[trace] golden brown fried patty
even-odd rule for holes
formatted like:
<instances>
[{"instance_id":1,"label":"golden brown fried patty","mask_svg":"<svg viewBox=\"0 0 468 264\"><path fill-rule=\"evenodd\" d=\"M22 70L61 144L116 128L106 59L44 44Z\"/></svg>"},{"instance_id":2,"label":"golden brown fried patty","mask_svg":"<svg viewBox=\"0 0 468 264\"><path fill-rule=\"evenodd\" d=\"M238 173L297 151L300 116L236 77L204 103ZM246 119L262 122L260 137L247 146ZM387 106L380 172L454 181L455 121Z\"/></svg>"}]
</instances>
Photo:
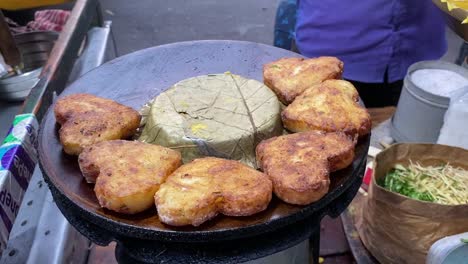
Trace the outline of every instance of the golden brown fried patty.
<instances>
[{"instance_id":1,"label":"golden brown fried patty","mask_svg":"<svg viewBox=\"0 0 468 264\"><path fill-rule=\"evenodd\" d=\"M342 80L328 80L307 90L295 99L295 101L283 110L282 115L283 124L289 131L298 132L316 130L328 132L342 131L352 136L357 135L362 136L368 134L371 128L371 121L370 116L366 109L358 104L359 96L354 86L349 82Z\"/></svg>"},{"instance_id":2,"label":"golden brown fried patty","mask_svg":"<svg viewBox=\"0 0 468 264\"><path fill-rule=\"evenodd\" d=\"M272 184L267 175L253 169L237 161L223 159L211 157L197 159L182 166L169 176L166 181L155 195L155 201L160 220L167 224L177 226L190 225L197 226L214 217L219 213L231 216L248 216L266 209L271 199L272 193Z\"/></svg>"},{"instance_id":3,"label":"golden brown fried patty","mask_svg":"<svg viewBox=\"0 0 468 264\"><path fill-rule=\"evenodd\" d=\"M94 190L101 206L120 213L133 214L143 211L154 205L154 195L169 174L181 165L181 156L179 152L161 146L134 141L112 140L98 143L85 148L79 156L79 166L87 182L96 182Z\"/></svg>"},{"instance_id":4,"label":"golden brown fried patty","mask_svg":"<svg viewBox=\"0 0 468 264\"><path fill-rule=\"evenodd\" d=\"M328 192L329 184L329 173L346 167L350 165L354 158L354 150L355 142L342 132L331 133L327 133L311 131L281 136L262 141L257 147L256 151L257 159L260 168L269 176L273 183L274 193L282 200L288 203L294 204L305 205L318 200Z\"/></svg>"},{"instance_id":5,"label":"golden brown fried patty","mask_svg":"<svg viewBox=\"0 0 468 264\"><path fill-rule=\"evenodd\" d=\"M98 142L109 140L127 138L134 134L140 123L140 114L135 110L111 100L88 94L74 94L62 98L58 100L55 106L54 111L57 122L62 125L59 135L64 150L67 154L78 155L85 147Z\"/></svg>"},{"instance_id":6,"label":"golden brown fried patty","mask_svg":"<svg viewBox=\"0 0 468 264\"><path fill-rule=\"evenodd\" d=\"M281 102L286 105L290 104L295 98L307 89L314 85L329 79L340 79L343 71L343 62L334 57L319 57L310 59L298 58L284 58L264 65L263 72L264 83L275 92Z\"/></svg>"}]
</instances>

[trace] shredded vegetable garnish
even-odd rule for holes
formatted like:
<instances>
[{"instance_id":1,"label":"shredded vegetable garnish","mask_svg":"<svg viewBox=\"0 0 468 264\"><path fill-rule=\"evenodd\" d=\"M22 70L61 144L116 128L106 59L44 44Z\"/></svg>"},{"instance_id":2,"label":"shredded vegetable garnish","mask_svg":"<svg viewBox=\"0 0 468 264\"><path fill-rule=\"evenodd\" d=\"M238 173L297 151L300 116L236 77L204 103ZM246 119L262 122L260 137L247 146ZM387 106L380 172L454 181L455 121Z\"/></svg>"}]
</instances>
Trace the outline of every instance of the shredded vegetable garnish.
<instances>
[{"instance_id":1,"label":"shredded vegetable garnish","mask_svg":"<svg viewBox=\"0 0 468 264\"><path fill-rule=\"evenodd\" d=\"M408 167L398 164L387 174L384 180L380 185L389 190L409 197L415 199L449 205L468 204L468 171L461 168L451 166L450 164L446 164L439 166L422 166L418 163L414 163L411 161Z\"/></svg>"}]
</instances>

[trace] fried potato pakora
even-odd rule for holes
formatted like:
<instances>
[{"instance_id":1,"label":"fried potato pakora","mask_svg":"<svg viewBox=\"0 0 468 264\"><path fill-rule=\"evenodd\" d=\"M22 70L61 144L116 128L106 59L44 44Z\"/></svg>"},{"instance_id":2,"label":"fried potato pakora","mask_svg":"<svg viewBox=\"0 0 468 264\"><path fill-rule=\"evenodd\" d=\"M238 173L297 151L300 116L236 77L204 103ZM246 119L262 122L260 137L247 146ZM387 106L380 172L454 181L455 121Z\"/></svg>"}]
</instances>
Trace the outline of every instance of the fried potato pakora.
<instances>
[{"instance_id":1,"label":"fried potato pakora","mask_svg":"<svg viewBox=\"0 0 468 264\"><path fill-rule=\"evenodd\" d=\"M290 104L296 97L312 86L329 79L337 79L341 78L343 70L343 63L335 57L320 57L311 59L297 58L283 58L273 62L264 65L263 70L263 76L265 85L272 89L282 103L286 105Z\"/></svg>"},{"instance_id":2,"label":"fried potato pakora","mask_svg":"<svg viewBox=\"0 0 468 264\"><path fill-rule=\"evenodd\" d=\"M82 151L84 147L89 146L95 143L110 140L127 138L135 133L140 124L140 114L135 110L111 100L88 94L74 94L62 98L58 100L55 106L54 111L57 122L62 125L59 131L60 140L64 150L68 154L73 155L77 155Z\"/></svg>"},{"instance_id":3,"label":"fried potato pakora","mask_svg":"<svg viewBox=\"0 0 468 264\"><path fill-rule=\"evenodd\" d=\"M191 225L197 226L214 217L219 213L230 216L248 216L266 209L271 199L272 193L272 184L268 176L237 161L210 157L197 159L182 166L169 176L166 181L155 195L155 202L160 220L164 223L175 226Z\"/></svg>"},{"instance_id":4,"label":"fried potato pakora","mask_svg":"<svg viewBox=\"0 0 468 264\"><path fill-rule=\"evenodd\" d=\"M80 168L87 182L91 183L96 182L94 190L101 206L114 211L127 214L134 214L145 210L154 205L154 195L166 178L182 164L181 155L178 151L173 150L160 146L134 141L112 140L98 143L85 148L78 158Z\"/></svg>"},{"instance_id":5,"label":"fried potato pakora","mask_svg":"<svg viewBox=\"0 0 468 264\"><path fill-rule=\"evenodd\" d=\"M343 80L328 80L306 91L295 99L295 101L284 109L282 113L282 118L283 124L289 131L298 132L316 130L328 132L342 131L349 135L356 136L354 135L362 136L368 134L371 128L371 121L370 116L366 109L359 105L359 96L357 91L351 83Z\"/></svg>"},{"instance_id":6,"label":"fried potato pakora","mask_svg":"<svg viewBox=\"0 0 468 264\"><path fill-rule=\"evenodd\" d=\"M310 131L271 138L263 141L258 145L256 151L257 160L260 168L272 179L274 193L282 200L291 204L306 205L318 200L324 196L328 191L330 182L329 177L330 172L345 168L351 164L354 158L354 152L355 142L348 136L341 132L329 133Z\"/></svg>"}]
</instances>

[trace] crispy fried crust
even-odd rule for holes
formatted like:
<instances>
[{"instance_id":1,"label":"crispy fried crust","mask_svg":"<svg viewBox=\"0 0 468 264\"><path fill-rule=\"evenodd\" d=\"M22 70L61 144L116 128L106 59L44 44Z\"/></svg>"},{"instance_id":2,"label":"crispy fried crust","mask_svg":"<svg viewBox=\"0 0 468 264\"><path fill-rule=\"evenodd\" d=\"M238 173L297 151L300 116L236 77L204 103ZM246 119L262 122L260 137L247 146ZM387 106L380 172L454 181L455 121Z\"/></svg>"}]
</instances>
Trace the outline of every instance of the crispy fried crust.
<instances>
[{"instance_id":1,"label":"crispy fried crust","mask_svg":"<svg viewBox=\"0 0 468 264\"><path fill-rule=\"evenodd\" d=\"M286 105L290 104L295 98L307 89L314 85L329 79L340 79L343 71L343 62L334 57L319 57L310 59L298 58L283 58L273 62L264 65L263 72L264 83L275 92L281 102Z\"/></svg>"},{"instance_id":2,"label":"crispy fried crust","mask_svg":"<svg viewBox=\"0 0 468 264\"><path fill-rule=\"evenodd\" d=\"M57 122L62 125L59 134L60 140L66 153L72 155L78 155L82 151L84 147L89 146L95 143L110 140L127 138L134 134L140 123L140 114L135 110L111 100L102 98L88 94L74 94L62 98L58 100L55 106L54 111Z\"/></svg>"},{"instance_id":3,"label":"crispy fried crust","mask_svg":"<svg viewBox=\"0 0 468 264\"><path fill-rule=\"evenodd\" d=\"M346 167L350 165L354 158L354 150L355 142L348 136L341 132L327 133L311 131L275 137L261 142L257 147L256 151L257 161L261 169L269 176L273 183L274 193L282 200L288 203L301 205L305 205L311 203L320 199L328 192L330 180L329 179L329 173Z\"/></svg>"},{"instance_id":4,"label":"crispy fried crust","mask_svg":"<svg viewBox=\"0 0 468 264\"><path fill-rule=\"evenodd\" d=\"M237 161L208 157L195 160L182 166L169 176L166 181L155 195L155 202L160 220L167 224L177 226L190 225L197 226L214 217L219 213L231 216L248 216L266 209L271 199L272 193L272 184L267 175L253 169Z\"/></svg>"},{"instance_id":5,"label":"crispy fried crust","mask_svg":"<svg viewBox=\"0 0 468 264\"><path fill-rule=\"evenodd\" d=\"M154 195L169 174L178 168L181 164L181 156L179 152L160 146L135 141L113 140L101 142L85 148L79 156L79 166L87 182L91 183L96 182L94 190L101 206L120 213L131 214L137 213L145 210L153 206L153 199Z\"/></svg>"},{"instance_id":6,"label":"crispy fried crust","mask_svg":"<svg viewBox=\"0 0 468 264\"><path fill-rule=\"evenodd\" d=\"M298 132L316 130L328 132L342 131L349 135L355 136L356 135L362 136L368 134L371 128L371 121L370 116L366 109L358 104L359 96L353 85L349 82L342 80L328 80L306 91L295 99L295 101L283 110L282 115L283 124L289 131Z\"/></svg>"}]
</instances>

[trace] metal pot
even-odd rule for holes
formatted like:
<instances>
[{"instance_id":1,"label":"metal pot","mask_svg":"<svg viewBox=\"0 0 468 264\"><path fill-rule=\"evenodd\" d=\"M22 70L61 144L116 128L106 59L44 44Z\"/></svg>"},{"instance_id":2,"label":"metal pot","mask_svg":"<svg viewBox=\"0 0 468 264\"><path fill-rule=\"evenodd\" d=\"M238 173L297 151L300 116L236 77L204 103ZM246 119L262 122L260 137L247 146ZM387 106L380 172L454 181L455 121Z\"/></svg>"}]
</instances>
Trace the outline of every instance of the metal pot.
<instances>
[{"instance_id":1,"label":"metal pot","mask_svg":"<svg viewBox=\"0 0 468 264\"><path fill-rule=\"evenodd\" d=\"M32 88L36 85L39 80L39 76L42 70L42 67L37 69L24 73L17 75L10 75L5 78L0 79L0 99L4 100L13 101L20 101L26 98Z\"/></svg>"},{"instance_id":2,"label":"metal pot","mask_svg":"<svg viewBox=\"0 0 468 264\"><path fill-rule=\"evenodd\" d=\"M411 78L412 73L421 69L439 69L452 71L468 79L468 71L464 68L451 63L440 61L423 61L414 64L409 68L404 80L404 84L397 108L391 122L391 136L398 142L403 142L436 143L443 123L444 117L450 102L450 98L431 93L421 88L414 84Z\"/></svg>"},{"instance_id":3,"label":"metal pot","mask_svg":"<svg viewBox=\"0 0 468 264\"><path fill-rule=\"evenodd\" d=\"M24 65L23 73L18 75L10 74L0 78L0 100L15 101L21 101L28 95L30 90L36 85L39 80L38 77L42 71L42 67L47 61L48 57L59 34L52 31L41 31L37 32L31 32L19 34L14 37L15 41L22 56L22 60Z\"/></svg>"}]
</instances>

